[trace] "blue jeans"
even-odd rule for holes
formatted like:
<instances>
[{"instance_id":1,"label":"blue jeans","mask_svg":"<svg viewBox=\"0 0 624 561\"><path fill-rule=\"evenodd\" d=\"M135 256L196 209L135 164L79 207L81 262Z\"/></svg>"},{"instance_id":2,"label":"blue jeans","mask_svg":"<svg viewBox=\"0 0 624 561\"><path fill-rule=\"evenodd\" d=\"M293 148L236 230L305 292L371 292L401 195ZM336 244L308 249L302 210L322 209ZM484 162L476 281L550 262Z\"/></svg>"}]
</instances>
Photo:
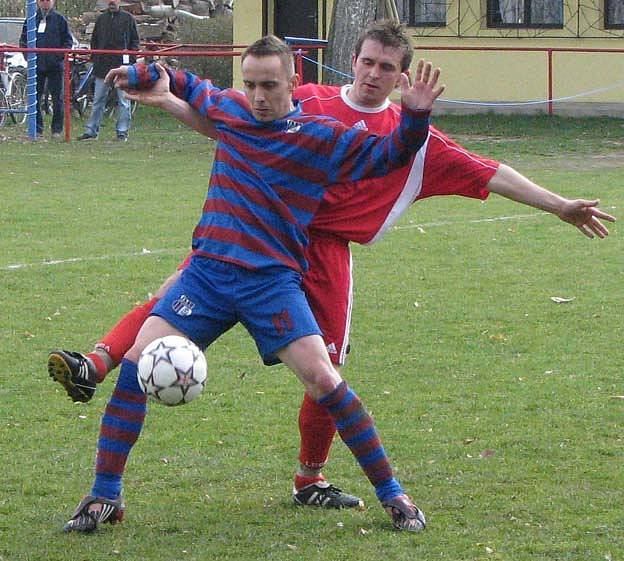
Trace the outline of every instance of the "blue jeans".
<instances>
[{"instance_id":1,"label":"blue jeans","mask_svg":"<svg viewBox=\"0 0 624 561\"><path fill-rule=\"evenodd\" d=\"M105 83L103 78L95 77L95 88L93 104L90 117L85 128L85 132L92 136L98 136L100 125L104 112L107 99L112 86ZM114 89L117 93L117 102L118 100L116 130L118 135L121 134L127 135L130 125L131 116L130 107L130 102L125 96L124 92L119 89Z\"/></svg>"}]
</instances>

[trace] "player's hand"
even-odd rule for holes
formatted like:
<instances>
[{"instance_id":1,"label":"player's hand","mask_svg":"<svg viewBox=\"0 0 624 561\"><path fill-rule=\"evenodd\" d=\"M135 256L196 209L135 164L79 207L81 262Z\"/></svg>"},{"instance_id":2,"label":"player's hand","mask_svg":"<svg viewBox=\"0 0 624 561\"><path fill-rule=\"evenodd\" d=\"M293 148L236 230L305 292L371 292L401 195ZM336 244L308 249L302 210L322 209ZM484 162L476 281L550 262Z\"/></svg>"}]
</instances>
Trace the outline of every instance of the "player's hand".
<instances>
[{"instance_id":1,"label":"player's hand","mask_svg":"<svg viewBox=\"0 0 624 561\"><path fill-rule=\"evenodd\" d=\"M578 199L566 201L558 215L562 220L575 226L586 236L590 238L598 237L603 238L607 236L609 232L605 225L601 221L615 222L616 218L609 214L598 209L599 200L589 200Z\"/></svg>"},{"instance_id":2,"label":"player's hand","mask_svg":"<svg viewBox=\"0 0 624 561\"><path fill-rule=\"evenodd\" d=\"M110 70L107 74L104 80L108 84L124 90L128 88L128 66L120 66L120 67Z\"/></svg>"},{"instance_id":3,"label":"player's hand","mask_svg":"<svg viewBox=\"0 0 624 561\"><path fill-rule=\"evenodd\" d=\"M444 85L438 86L438 81L440 74L440 68L432 69L432 64L421 59L417 62L417 66L413 83L410 87L409 78L404 72L401 76L401 101L403 105L413 110L424 110L429 111L432 109L434 101L438 98L445 89Z\"/></svg>"},{"instance_id":4,"label":"player's hand","mask_svg":"<svg viewBox=\"0 0 624 561\"><path fill-rule=\"evenodd\" d=\"M167 102L173 94L170 91L170 78L164 67L160 63L155 63L155 67L159 75L158 79L150 89L145 90L125 89L126 97L131 100L136 101L145 105L164 108Z\"/></svg>"}]
</instances>

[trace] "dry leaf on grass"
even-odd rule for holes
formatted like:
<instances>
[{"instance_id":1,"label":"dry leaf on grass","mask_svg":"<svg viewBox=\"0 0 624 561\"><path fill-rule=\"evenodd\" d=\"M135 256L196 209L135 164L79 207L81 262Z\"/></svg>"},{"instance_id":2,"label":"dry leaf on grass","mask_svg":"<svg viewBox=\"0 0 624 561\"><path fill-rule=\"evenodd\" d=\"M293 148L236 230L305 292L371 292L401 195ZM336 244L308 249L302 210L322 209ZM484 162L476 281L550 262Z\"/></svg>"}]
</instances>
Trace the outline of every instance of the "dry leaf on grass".
<instances>
[{"instance_id":1,"label":"dry leaf on grass","mask_svg":"<svg viewBox=\"0 0 624 561\"><path fill-rule=\"evenodd\" d=\"M574 298L576 297L568 297L570 298L555 296L551 296L550 299L554 302L558 304L563 303L568 303L576 299Z\"/></svg>"}]
</instances>

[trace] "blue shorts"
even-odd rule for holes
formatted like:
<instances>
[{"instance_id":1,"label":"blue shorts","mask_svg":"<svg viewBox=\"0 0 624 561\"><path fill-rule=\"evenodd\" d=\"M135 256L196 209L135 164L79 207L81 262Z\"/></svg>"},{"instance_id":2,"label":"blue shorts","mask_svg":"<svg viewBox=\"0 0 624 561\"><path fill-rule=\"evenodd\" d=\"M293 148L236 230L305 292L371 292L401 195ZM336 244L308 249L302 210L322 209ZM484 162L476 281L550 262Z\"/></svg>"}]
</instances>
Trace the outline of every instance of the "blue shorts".
<instances>
[{"instance_id":1,"label":"blue shorts","mask_svg":"<svg viewBox=\"0 0 624 561\"><path fill-rule=\"evenodd\" d=\"M163 318L203 349L240 321L255 340L259 352L265 364L270 365L279 363L276 353L292 342L302 337L321 333L301 287L301 275L291 269L276 267L264 270L249 270L234 264L194 255L188 267L184 269L181 276L154 308L152 314Z\"/></svg>"}]
</instances>

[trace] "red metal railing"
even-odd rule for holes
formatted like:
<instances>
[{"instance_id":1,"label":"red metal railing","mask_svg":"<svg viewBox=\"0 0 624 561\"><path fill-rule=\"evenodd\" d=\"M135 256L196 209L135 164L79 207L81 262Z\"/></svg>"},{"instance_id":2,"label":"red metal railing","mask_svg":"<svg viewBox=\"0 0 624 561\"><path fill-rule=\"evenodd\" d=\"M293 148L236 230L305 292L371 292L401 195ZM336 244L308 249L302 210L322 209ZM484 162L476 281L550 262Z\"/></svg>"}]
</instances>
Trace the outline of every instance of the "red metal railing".
<instances>
[{"instance_id":1,"label":"red metal railing","mask_svg":"<svg viewBox=\"0 0 624 561\"><path fill-rule=\"evenodd\" d=\"M544 52L547 57L547 92L548 112L549 116L553 114L553 53L559 52L598 53L617 53L624 54L624 48L592 48L570 47L500 47L474 46L426 46L422 45L414 47L416 51L421 50L450 51L485 51L508 52Z\"/></svg>"},{"instance_id":2,"label":"red metal railing","mask_svg":"<svg viewBox=\"0 0 624 561\"><path fill-rule=\"evenodd\" d=\"M192 57L233 57L242 55L242 50L230 50L237 48L245 49L245 45L220 45L214 44L194 45L148 44L140 51L118 50L88 49L73 50L58 48L26 48L7 46L0 46L0 60L4 60L4 52L9 52L61 54L64 58L64 119L65 141L69 143L71 135L71 62L76 58L81 58L95 54L130 55L136 57L157 57L161 56ZM303 68L302 58L308 51L304 51L296 45L292 46L295 56L296 70L301 76ZM197 47L198 50L191 50L190 47ZM148 49L153 46L158 48ZM213 49L209 51L206 47Z\"/></svg>"},{"instance_id":3,"label":"red metal railing","mask_svg":"<svg viewBox=\"0 0 624 561\"><path fill-rule=\"evenodd\" d=\"M141 51L92 50L82 49L77 51L65 49L31 49L7 46L0 46L0 61L3 57L3 52L21 52L52 53L63 54L65 59L64 87L65 115L65 141L70 140L71 113L70 60L74 57L95 54L112 54L119 55L128 54L133 56L144 57L170 56L183 57L214 56L240 56L246 45L200 44L169 44L152 43L144 45ZM451 51L542 52L546 54L547 76L547 92L548 114L553 115L553 54L559 52L598 53L615 53L624 54L624 48L592 48L570 47L501 47L479 46L446 46L418 45L414 50L445 51ZM295 55L297 73L303 75L303 58L310 48L323 48L323 46L297 45L290 45Z\"/></svg>"}]
</instances>

